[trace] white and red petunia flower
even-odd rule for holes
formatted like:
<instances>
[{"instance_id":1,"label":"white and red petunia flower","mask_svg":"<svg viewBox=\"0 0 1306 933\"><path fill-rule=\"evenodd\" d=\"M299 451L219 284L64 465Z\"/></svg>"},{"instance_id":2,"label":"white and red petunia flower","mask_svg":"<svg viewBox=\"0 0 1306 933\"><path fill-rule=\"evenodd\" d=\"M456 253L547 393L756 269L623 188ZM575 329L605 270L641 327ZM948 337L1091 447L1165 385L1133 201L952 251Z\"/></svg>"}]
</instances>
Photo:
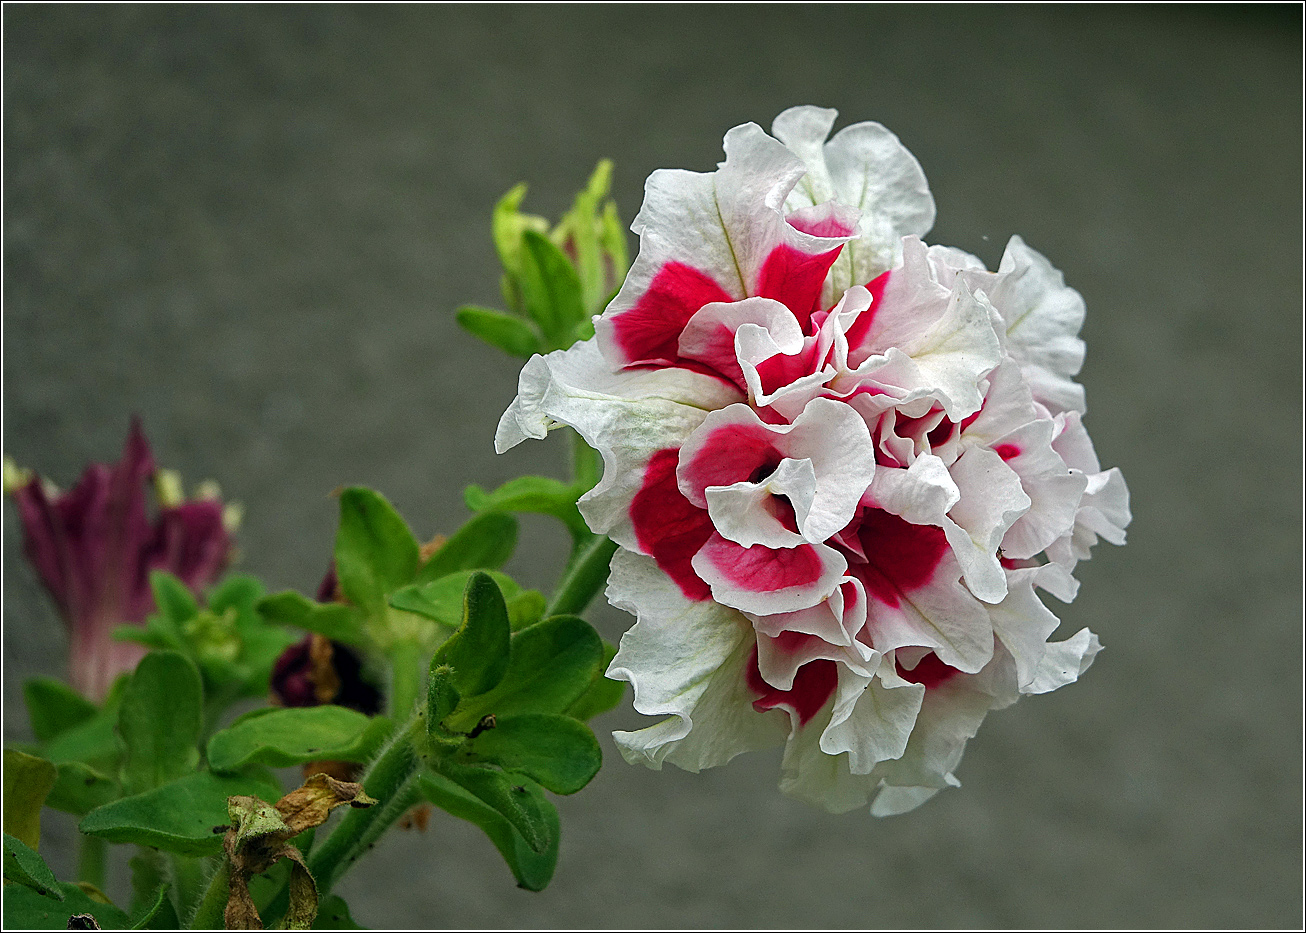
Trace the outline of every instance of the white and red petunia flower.
<instances>
[{"instance_id":1,"label":"white and red petunia flower","mask_svg":"<svg viewBox=\"0 0 1306 933\"><path fill-rule=\"evenodd\" d=\"M1127 490L1118 470L1102 471L1082 423L1082 299L1044 258L1014 236L996 273L965 252L922 243L935 211L920 165L891 133L874 122L846 127L827 142L835 111L801 106L779 115L770 134L750 123L725 135L726 159L715 172L655 171L634 225L642 246L623 288L596 322L594 339L529 361L495 439L499 451L568 424L604 456L604 479L579 502L589 526L617 542L608 600L637 616L607 674L633 684L636 710L665 718L650 728L615 736L627 760L699 771L751 749L785 743L782 790L837 812L873 803L876 814L904 812L950 784L966 743L989 710L1076 680L1101 647L1087 629L1062 642L1048 642L1058 623L1034 590L1068 601L1075 596L1074 568L1100 536L1121 544L1129 517Z\"/></svg>"}]
</instances>

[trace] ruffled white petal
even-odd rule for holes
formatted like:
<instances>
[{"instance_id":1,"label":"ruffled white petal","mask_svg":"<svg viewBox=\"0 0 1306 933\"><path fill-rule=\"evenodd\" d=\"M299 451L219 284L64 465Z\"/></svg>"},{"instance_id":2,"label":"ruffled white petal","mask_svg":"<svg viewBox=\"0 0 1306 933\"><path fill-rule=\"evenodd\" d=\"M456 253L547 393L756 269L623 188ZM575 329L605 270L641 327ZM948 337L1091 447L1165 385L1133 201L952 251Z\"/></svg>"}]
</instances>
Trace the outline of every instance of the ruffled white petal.
<instances>
[{"instance_id":1,"label":"ruffled white petal","mask_svg":"<svg viewBox=\"0 0 1306 933\"><path fill-rule=\"evenodd\" d=\"M667 761L691 772L723 764L742 752L779 744L785 733L783 716L776 712L760 713L751 708L754 697L746 686L745 669L753 649L752 626L741 614L714 602L692 602L646 557L620 549L614 556L607 592L610 603L638 616L638 622L622 637L619 650L606 672L611 679L629 681L634 689L634 708L645 715L669 715L663 722L636 732L614 732L614 738L625 760L658 769Z\"/></svg>"}]
</instances>

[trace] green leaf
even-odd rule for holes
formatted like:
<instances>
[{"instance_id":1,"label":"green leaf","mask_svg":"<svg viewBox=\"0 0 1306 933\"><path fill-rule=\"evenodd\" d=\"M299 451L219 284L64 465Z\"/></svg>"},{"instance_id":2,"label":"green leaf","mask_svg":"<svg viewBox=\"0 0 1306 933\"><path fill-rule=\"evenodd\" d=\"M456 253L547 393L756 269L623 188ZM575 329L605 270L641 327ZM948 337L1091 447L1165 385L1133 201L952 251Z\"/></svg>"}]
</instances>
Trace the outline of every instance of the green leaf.
<instances>
[{"instance_id":1,"label":"green leaf","mask_svg":"<svg viewBox=\"0 0 1306 933\"><path fill-rule=\"evenodd\" d=\"M54 765L44 759L12 749L5 749L3 753L3 832L15 837L34 850L39 846L40 832L40 811L56 779L57 772Z\"/></svg>"},{"instance_id":2,"label":"green leaf","mask_svg":"<svg viewBox=\"0 0 1306 933\"><path fill-rule=\"evenodd\" d=\"M561 250L540 233L528 229L522 234L522 265L520 282L526 313L539 327L546 350L568 348L576 324L587 317L576 269Z\"/></svg>"},{"instance_id":3,"label":"green leaf","mask_svg":"<svg viewBox=\"0 0 1306 933\"><path fill-rule=\"evenodd\" d=\"M45 803L53 809L79 816L118 797L120 792L118 782L108 775L102 773L81 762L68 762L58 765L56 781Z\"/></svg>"},{"instance_id":4,"label":"green leaf","mask_svg":"<svg viewBox=\"0 0 1306 933\"><path fill-rule=\"evenodd\" d=\"M23 683L23 693L33 733L42 742L50 740L71 728L79 725L93 717L97 711L97 706L63 682L48 677L38 677Z\"/></svg>"},{"instance_id":5,"label":"green leaf","mask_svg":"<svg viewBox=\"0 0 1306 933\"><path fill-rule=\"evenodd\" d=\"M6 832L3 836L4 854L4 879L24 885L57 900L63 900L63 894L58 889L57 880L42 857L20 839Z\"/></svg>"},{"instance_id":6,"label":"green leaf","mask_svg":"<svg viewBox=\"0 0 1306 933\"><path fill-rule=\"evenodd\" d=\"M592 627L577 616L557 616L542 621L512 635L508 667L501 682L490 692L470 699L465 698L449 721L449 728L466 733L486 714L503 715L524 712L560 713L573 703L587 689L601 665L603 654L602 641Z\"/></svg>"},{"instance_id":7,"label":"green leaf","mask_svg":"<svg viewBox=\"0 0 1306 933\"><path fill-rule=\"evenodd\" d=\"M557 861L560 827L556 809L541 795L538 808L544 827L546 844L540 852L534 851L506 817L451 780L438 774L427 772L421 775L419 782L424 798L454 816L468 821L481 828L502 855L520 886L530 891L541 891L547 886L553 875Z\"/></svg>"},{"instance_id":8,"label":"green leaf","mask_svg":"<svg viewBox=\"0 0 1306 933\"><path fill-rule=\"evenodd\" d=\"M390 596L390 605L397 609L415 613L438 622L452 629L459 628L463 619L463 598L468 582L475 573L487 573L498 585L506 602L521 596L520 587L507 575L497 571L461 570L428 583L416 584L402 588Z\"/></svg>"},{"instance_id":9,"label":"green leaf","mask_svg":"<svg viewBox=\"0 0 1306 933\"><path fill-rule=\"evenodd\" d=\"M325 898L318 904L316 917L311 928L321 930L361 930L366 928L361 926L353 919L345 902L340 896L334 894Z\"/></svg>"},{"instance_id":10,"label":"green leaf","mask_svg":"<svg viewBox=\"0 0 1306 933\"><path fill-rule=\"evenodd\" d=\"M469 305L463 305L457 311L456 321L466 331L508 354L522 358L527 358L541 351L540 339L532 327L521 318L492 309Z\"/></svg>"},{"instance_id":11,"label":"green leaf","mask_svg":"<svg viewBox=\"0 0 1306 933\"><path fill-rule=\"evenodd\" d=\"M193 770L200 760L197 746L203 726L203 689L199 671L191 660L176 652L155 652L142 659L127 685L118 714L118 732L124 745L123 782L127 792L138 793L161 785Z\"/></svg>"},{"instance_id":12,"label":"green leaf","mask_svg":"<svg viewBox=\"0 0 1306 933\"><path fill-rule=\"evenodd\" d=\"M281 789L266 776L222 775L209 771L194 772L141 794L119 799L91 811L79 823L82 832L104 838L112 842L145 845L184 855L203 856L221 853L222 833L230 822L227 810L227 798L234 795L247 795L276 802L282 795Z\"/></svg>"},{"instance_id":13,"label":"green leaf","mask_svg":"<svg viewBox=\"0 0 1306 933\"><path fill-rule=\"evenodd\" d=\"M165 903L171 907L166 896L170 886L167 881L159 885L151 902L140 915L131 920L130 929L136 930L148 928L153 921L164 912ZM171 908L167 913L172 914Z\"/></svg>"},{"instance_id":14,"label":"green leaf","mask_svg":"<svg viewBox=\"0 0 1306 933\"><path fill-rule=\"evenodd\" d=\"M342 591L349 600L372 613L384 607L387 594L412 581L419 559L419 546L408 526L384 497L372 490L362 487L349 487L340 494L341 517L335 545L336 570Z\"/></svg>"},{"instance_id":15,"label":"green leaf","mask_svg":"<svg viewBox=\"0 0 1306 933\"><path fill-rule=\"evenodd\" d=\"M449 665L452 669L451 682L461 697L476 697L492 689L502 680L509 661L510 629L505 601L498 585L486 574L477 572L471 576L464 591L462 623L458 630L438 648L432 661L433 665Z\"/></svg>"},{"instance_id":16,"label":"green leaf","mask_svg":"<svg viewBox=\"0 0 1306 933\"><path fill-rule=\"evenodd\" d=\"M562 521L574 539L588 538L591 533L577 507L577 500L583 491L574 485L551 478L539 476L522 476L509 481L489 493L476 485L468 486L463 494L469 509L480 512L491 510L538 513L553 516Z\"/></svg>"},{"instance_id":17,"label":"green leaf","mask_svg":"<svg viewBox=\"0 0 1306 933\"><path fill-rule=\"evenodd\" d=\"M535 590L525 590L515 596L506 600L511 628L516 631L536 623L543 617L547 604L543 594Z\"/></svg>"},{"instance_id":18,"label":"green leaf","mask_svg":"<svg viewBox=\"0 0 1306 933\"><path fill-rule=\"evenodd\" d=\"M91 914L102 929L123 929L129 924L128 916L115 906L95 900L75 884L65 882L58 884L57 889L63 900L57 900L52 896L44 896L29 887L15 886L6 888L3 900L3 925L7 929L65 930L72 915Z\"/></svg>"},{"instance_id":19,"label":"green leaf","mask_svg":"<svg viewBox=\"0 0 1306 933\"><path fill-rule=\"evenodd\" d=\"M252 614L254 607L266 592L263 584L256 578L246 575L231 575L207 593L207 603L209 610L219 614L233 607L243 614Z\"/></svg>"},{"instance_id":20,"label":"green leaf","mask_svg":"<svg viewBox=\"0 0 1306 933\"><path fill-rule=\"evenodd\" d=\"M427 583L461 570L494 570L499 568L511 557L517 543L518 521L510 515L497 512L486 512L470 519L420 568L413 583Z\"/></svg>"},{"instance_id":21,"label":"green leaf","mask_svg":"<svg viewBox=\"0 0 1306 933\"><path fill-rule=\"evenodd\" d=\"M366 762L382 743L390 730L390 721L384 717L370 717L351 709L333 704L310 707L259 709L240 717L229 727L216 733L208 743L207 753L210 766L218 771L234 771L252 763L259 763L275 767L293 766L315 760Z\"/></svg>"},{"instance_id":22,"label":"green leaf","mask_svg":"<svg viewBox=\"0 0 1306 933\"><path fill-rule=\"evenodd\" d=\"M116 731L118 705L116 701L96 713L92 718L63 732L43 747L43 754L56 765L76 761L95 765L103 769L115 770L122 755L122 750ZM129 681L124 677L124 684Z\"/></svg>"},{"instance_id":23,"label":"green leaf","mask_svg":"<svg viewBox=\"0 0 1306 933\"><path fill-rule=\"evenodd\" d=\"M544 853L551 845L556 845L556 836L552 833L549 813L553 808L537 785L525 775L501 771L485 767L461 765L447 759L440 759L434 766L438 772L502 816L520 834L531 851L535 853Z\"/></svg>"},{"instance_id":24,"label":"green leaf","mask_svg":"<svg viewBox=\"0 0 1306 933\"><path fill-rule=\"evenodd\" d=\"M298 628L319 634L333 640L356 646L367 645L361 613L354 607L336 603L320 604L294 591L284 591L259 600L256 609L267 623Z\"/></svg>"},{"instance_id":25,"label":"green leaf","mask_svg":"<svg viewBox=\"0 0 1306 933\"><path fill-rule=\"evenodd\" d=\"M601 665L590 685L584 693L564 711L566 715L586 723L594 717L614 708L622 702L627 684L623 681L610 680L604 673L610 664L616 653L617 648L605 641L603 645L604 653Z\"/></svg>"},{"instance_id":26,"label":"green leaf","mask_svg":"<svg viewBox=\"0 0 1306 933\"><path fill-rule=\"evenodd\" d=\"M527 775L545 788L559 794L572 794L583 788L599 770L602 760L599 744L589 728L577 720L558 714L521 713L513 715L496 716L495 724L467 742L465 754L475 759L497 765L507 771L518 771Z\"/></svg>"},{"instance_id":27,"label":"green leaf","mask_svg":"<svg viewBox=\"0 0 1306 933\"><path fill-rule=\"evenodd\" d=\"M199 605L188 587L180 579L165 571L156 570L150 572L149 580L159 614L179 628L181 624L199 613Z\"/></svg>"}]
</instances>

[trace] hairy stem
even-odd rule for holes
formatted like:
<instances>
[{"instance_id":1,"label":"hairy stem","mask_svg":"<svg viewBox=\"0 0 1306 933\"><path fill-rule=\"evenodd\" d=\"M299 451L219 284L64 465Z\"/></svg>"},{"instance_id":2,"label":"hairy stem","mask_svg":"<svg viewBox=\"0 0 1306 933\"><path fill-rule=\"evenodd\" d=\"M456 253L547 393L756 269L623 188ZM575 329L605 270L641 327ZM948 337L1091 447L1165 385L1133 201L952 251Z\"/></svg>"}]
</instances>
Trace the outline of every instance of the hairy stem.
<instances>
[{"instance_id":1,"label":"hairy stem","mask_svg":"<svg viewBox=\"0 0 1306 933\"><path fill-rule=\"evenodd\" d=\"M609 563L618 546L604 535L594 535L587 541L577 544L570 561L545 611L545 617L562 614L579 614L586 608L608 579Z\"/></svg>"}]
</instances>

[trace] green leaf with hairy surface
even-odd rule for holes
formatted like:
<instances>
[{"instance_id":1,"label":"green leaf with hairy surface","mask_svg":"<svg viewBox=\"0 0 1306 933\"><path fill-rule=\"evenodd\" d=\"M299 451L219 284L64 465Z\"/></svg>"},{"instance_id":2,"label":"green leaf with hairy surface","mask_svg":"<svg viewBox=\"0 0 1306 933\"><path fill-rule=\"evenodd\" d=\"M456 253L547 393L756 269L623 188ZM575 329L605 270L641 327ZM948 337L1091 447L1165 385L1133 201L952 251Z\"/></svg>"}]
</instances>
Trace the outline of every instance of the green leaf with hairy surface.
<instances>
[{"instance_id":1,"label":"green leaf with hairy surface","mask_svg":"<svg viewBox=\"0 0 1306 933\"><path fill-rule=\"evenodd\" d=\"M57 779L44 804L53 809L79 816L118 797L120 793L119 784L114 778L80 762L68 762L57 765Z\"/></svg>"},{"instance_id":2,"label":"green leaf with hairy surface","mask_svg":"<svg viewBox=\"0 0 1306 933\"><path fill-rule=\"evenodd\" d=\"M548 790L561 794L575 793L584 787L598 771L602 762L601 750L595 736L586 725L563 714L520 713L496 716L494 725L469 740L460 755L497 765L505 770L524 773Z\"/></svg>"},{"instance_id":3,"label":"green leaf with hairy surface","mask_svg":"<svg viewBox=\"0 0 1306 933\"><path fill-rule=\"evenodd\" d=\"M364 487L349 487L340 494L340 521L335 548L336 573L343 593L353 603L371 612L384 609L386 595L411 581L419 563L419 545L408 526L389 502L377 492Z\"/></svg>"},{"instance_id":4,"label":"green leaf with hairy surface","mask_svg":"<svg viewBox=\"0 0 1306 933\"><path fill-rule=\"evenodd\" d=\"M532 853L543 853L552 845L556 845L556 834L548 814L553 808L537 784L525 775L486 767L463 765L447 759L440 759L433 766L438 773L454 783L500 815L519 833Z\"/></svg>"},{"instance_id":5,"label":"green leaf with hairy surface","mask_svg":"<svg viewBox=\"0 0 1306 933\"><path fill-rule=\"evenodd\" d=\"M42 857L19 838L6 832L3 836L3 875L6 880L15 882L36 890L40 894L52 897L57 900L63 900L63 895L58 889L57 880Z\"/></svg>"},{"instance_id":6,"label":"green leaf with hairy surface","mask_svg":"<svg viewBox=\"0 0 1306 933\"><path fill-rule=\"evenodd\" d=\"M416 584L401 588L390 596L390 605L397 609L415 613L455 629L462 624L464 591L473 574L486 573L497 583L506 602L518 597L522 592L518 584L505 574L497 571L461 570L428 583Z\"/></svg>"},{"instance_id":7,"label":"green leaf with hairy surface","mask_svg":"<svg viewBox=\"0 0 1306 933\"><path fill-rule=\"evenodd\" d=\"M124 747L123 777L124 789L130 793L140 793L193 771L199 760L198 744L203 724L203 688L199 671L192 661L177 652L154 652L141 660L127 685L118 712L118 732Z\"/></svg>"},{"instance_id":8,"label":"green leaf with hairy surface","mask_svg":"<svg viewBox=\"0 0 1306 933\"><path fill-rule=\"evenodd\" d=\"M419 776L419 785L425 799L454 816L472 823L480 828L500 852L521 887L533 891L542 891L552 878L556 866L560 828L557 811L547 799L540 797L538 811L544 826L546 844L540 852L534 851L510 821L495 809L450 779L428 771Z\"/></svg>"},{"instance_id":9,"label":"green leaf with hairy surface","mask_svg":"<svg viewBox=\"0 0 1306 933\"><path fill-rule=\"evenodd\" d=\"M270 801L280 800L283 791L268 774L247 775L194 772L146 792L114 801L91 811L79 823L80 831L118 843L132 843L161 849L183 855L202 856L220 854L222 846L222 833L230 823L227 808L227 797L246 794Z\"/></svg>"},{"instance_id":10,"label":"green leaf with hairy surface","mask_svg":"<svg viewBox=\"0 0 1306 933\"><path fill-rule=\"evenodd\" d=\"M294 591L284 591L259 600L257 610L268 624L300 628L349 645L362 646L369 643L364 631L362 614L354 607L336 603L320 604Z\"/></svg>"},{"instance_id":11,"label":"green leaf with hairy surface","mask_svg":"<svg viewBox=\"0 0 1306 933\"><path fill-rule=\"evenodd\" d=\"M540 339L532 327L521 318L492 309L469 305L463 305L457 311L456 318L459 325L466 331L508 354L522 358L528 358L541 350Z\"/></svg>"},{"instance_id":12,"label":"green leaf with hairy surface","mask_svg":"<svg viewBox=\"0 0 1306 933\"><path fill-rule=\"evenodd\" d=\"M102 929L122 929L128 926L129 920L126 914L115 906L95 900L75 884L64 882L57 884L57 891L62 897L61 901L52 896L44 896L25 886L6 887L3 902L3 927L9 929L66 930L71 916L86 914L93 916Z\"/></svg>"},{"instance_id":13,"label":"green leaf with hairy surface","mask_svg":"<svg viewBox=\"0 0 1306 933\"><path fill-rule=\"evenodd\" d=\"M569 346L576 324L587 318L580 282L575 268L564 253L546 237L538 232L526 230L522 237L520 285L526 314L538 324L546 350L561 349Z\"/></svg>"},{"instance_id":14,"label":"green leaf with hairy surface","mask_svg":"<svg viewBox=\"0 0 1306 933\"><path fill-rule=\"evenodd\" d=\"M585 539L591 534L576 505L577 498L585 491L572 484L567 484L555 479L539 476L523 476L508 481L490 493L476 485L468 486L464 493L465 503L474 511L496 510L510 512L529 512L553 516L562 521L574 539Z\"/></svg>"},{"instance_id":15,"label":"green leaf with hairy surface","mask_svg":"<svg viewBox=\"0 0 1306 933\"><path fill-rule=\"evenodd\" d=\"M452 669L451 681L461 698L476 697L494 688L502 679L509 662L510 629L506 604L499 586L489 575L482 572L474 572L468 580L463 597L462 623L452 636L437 649L432 661L432 665L447 665Z\"/></svg>"},{"instance_id":16,"label":"green leaf with hairy surface","mask_svg":"<svg viewBox=\"0 0 1306 933\"><path fill-rule=\"evenodd\" d=\"M556 616L537 623L514 634L511 640L508 666L500 683L488 693L469 699L465 697L447 724L455 731L467 732L484 716L526 712L561 713L584 693L601 667L603 653L602 640L589 624L575 616Z\"/></svg>"},{"instance_id":17,"label":"green leaf with hairy surface","mask_svg":"<svg viewBox=\"0 0 1306 933\"><path fill-rule=\"evenodd\" d=\"M98 707L65 683L48 677L39 677L26 681L23 685L23 694L33 733L39 741L45 742L55 738L64 732L87 721L96 714Z\"/></svg>"},{"instance_id":18,"label":"green leaf with hairy surface","mask_svg":"<svg viewBox=\"0 0 1306 933\"><path fill-rule=\"evenodd\" d=\"M627 684L623 681L615 681L606 677L604 673L616 654L616 647L604 641L603 646L603 660L590 685L580 697L564 710L564 714L586 723L594 717L615 708L622 702Z\"/></svg>"},{"instance_id":19,"label":"green leaf with hairy surface","mask_svg":"<svg viewBox=\"0 0 1306 933\"><path fill-rule=\"evenodd\" d=\"M130 929L134 930L155 928L151 926L157 919L161 924L165 919L176 920L175 913L166 895L171 886L168 882L163 882L157 888L152 898L142 912L130 920ZM169 928L161 926L157 928Z\"/></svg>"},{"instance_id":20,"label":"green leaf with hairy surface","mask_svg":"<svg viewBox=\"0 0 1306 933\"><path fill-rule=\"evenodd\" d=\"M56 779L57 773L55 766L47 760L13 749L5 749L3 753L3 832L14 836L33 849L39 847L40 831L40 811Z\"/></svg>"},{"instance_id":21,"label":"green leaf with hairy surface","mask_svg":"<svg viewBox=\"0 0 1306 933\"><path fill-rule=\"evenodd\" d=\"M313 922L311 929L320 930L359 930L366 929L358 924L352 917L344 900L338 895L333 894L322 900L318 905L316 918Z\"/></svg>"},{"instance_id":22,"label":"green leaf with hairy surface","mask_svg":"<svg viewBox=\"0 0 1306 933\"><path fill-rule=\"evenodd\" d=\"M233 771L253 762L276 767L285 767L317 760L365 762L382 744L390 728L390 721L384 717L370 717L345 707L330 704L312 707L276 708L255 710L237 719L231 726L218 732L208 742L207 753L210 766L218 771Z\"/></svg>"},{"instance_id":23,"label":"green leaf with hairy surface","mask_svg":"<svg viewBox=\"0 0 1306 933\"><path fill-rule=\"evenodd\" d=\"M518 523L513 516L498 512L486 512L473 517L451 536L417 572L414 583L428 583L460 570L497 570L511 557L517 543Z\"/></svg>"}]
</instances>

